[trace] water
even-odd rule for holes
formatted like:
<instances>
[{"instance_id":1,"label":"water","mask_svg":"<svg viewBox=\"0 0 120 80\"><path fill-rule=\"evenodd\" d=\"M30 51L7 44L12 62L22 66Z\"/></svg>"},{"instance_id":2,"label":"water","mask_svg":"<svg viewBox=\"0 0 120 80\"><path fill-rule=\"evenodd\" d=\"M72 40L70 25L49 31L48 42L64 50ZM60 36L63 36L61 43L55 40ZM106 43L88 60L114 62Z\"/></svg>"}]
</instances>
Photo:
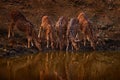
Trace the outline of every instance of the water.
<instances>
[{"instance_id":1,"label":"water","mask_svg":"<svg viewBox=\"0 0 120 80\"><path fill-rule=\"evenodd\" d=\"M70 52L66 53L67 52L55 52L55 51L49 52L45 52L37 54L33 54L22 56L18 56L10 58L1 58L0 61L0 80L119 80L120 78L120 52L79 52L73 52L75 53Z\"/></svg>"}]
</instances>

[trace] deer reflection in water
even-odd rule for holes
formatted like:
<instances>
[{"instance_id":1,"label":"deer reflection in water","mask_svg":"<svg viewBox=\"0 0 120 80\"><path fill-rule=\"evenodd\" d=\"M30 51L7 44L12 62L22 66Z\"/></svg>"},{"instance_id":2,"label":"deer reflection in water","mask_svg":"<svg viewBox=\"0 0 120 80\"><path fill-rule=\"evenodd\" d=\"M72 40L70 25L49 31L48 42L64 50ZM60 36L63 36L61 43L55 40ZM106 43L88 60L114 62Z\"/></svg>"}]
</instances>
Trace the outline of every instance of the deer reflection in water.
<instances>
[{"instance_id":1,"label":"deer reflection in water","mask_svg":"<svg viewBox=\"0 0 120 80\"><path fill-rule=\"evenodd\" d=\"M17 74L17 72L22 69L26 68L27 72L29 72L30 69L29 68L32 63L32 56L27 56L27 57L25 57L25 59L22 60L22 61L17 61L17 60L11 61L9 60L9 61L7 61L7 67L9 69L9 73L10 73L9 76L10 78L9 78L10 80L16 80L16 74ZM26 67L27 67L27 68ZM29 74L29 73L28 74Z\"/></svg>"},{"instance_id":2,"label":"deer reflection in water","mask_svg":"<svg viewBox=\"0 0 120 80\"><path fill-rule=\"evenodd\" d=\"M37 55L33 57L33 55L28 56L21 59L18 59L7 61L7 66L9 70L9 79L12 80L17 80L15 79L19 80L24 79L29 80L27 79L32 80L33 80L33 78L36 80L38 80L38 78L41 80L50 79L55 80L55 79L59 80L63 80L62 78L58 73L55 68L56 66L54 65L55 66L51 66L53 65L52 60L53 60L53 55L49 55L49 53L44 54L46 55L38 54ZM54 67L54 70L51 72L50 68L53 69L52 67ZM39 77L36 77L37 76Z\"/></svg>"},{"instance_id":3,"label":"deer reflection in water","mask_svg":"<svg viewBox=\"0 0 120 80\"><path fill-rule=\"evenodd\" d=\"M69 52L68 53L60 52L61 53L55 52L49 52L47 53L42 53L35 55L29 56L22 58L13 59L7 62L8 64L9 71L10 75L10 80L34 80L55 80L89 80L87 79L94 80L92 79L99 80L104 80L102 79L111 80L117 80L120 78L119 73L120 75L120 67L119 69L120 63L119 64L120 59L119 54L112 53L108 54L104 53L105 54L99 53L99 55L97 51L97 53L93 52L89 54L88 53L78 54L80 53L75 53L73 54ZM119 74L114 74L114 73L118 73ZM117 71L116 69L117 67ZM103 75L105 76L102 76ZM112 77L109 77L110 76Z\"/></svg>"}]
</instances>

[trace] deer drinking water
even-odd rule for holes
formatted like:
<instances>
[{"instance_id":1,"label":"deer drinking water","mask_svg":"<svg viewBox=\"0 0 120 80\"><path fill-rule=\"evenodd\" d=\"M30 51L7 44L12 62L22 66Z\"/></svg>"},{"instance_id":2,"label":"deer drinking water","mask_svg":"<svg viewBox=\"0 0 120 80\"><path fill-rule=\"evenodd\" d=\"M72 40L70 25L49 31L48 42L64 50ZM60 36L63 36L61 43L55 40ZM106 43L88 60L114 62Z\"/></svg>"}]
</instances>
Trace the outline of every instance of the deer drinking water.
<instances>
[{"instance_id":1,"label":"deer drinking water","mask_svg":"<svg viewBox=\"0 0 120 80\"><path fill-rule=\"evenodd\" d=\"M14 35L14 33L16 29L20 31L25 33L26 37L27 37L28 43L27 47L30 48L30 47L32 43L33 42L38 49L41 50L40 42L37 36L37 34L32 23L26 19L26 18L20 11L14 10L13 12L12 10L10 14L11 20L10 26L8 26L8 38L12 37L11 36L11 33L13 37Z\"/></svg>"},{"instance_id":2,"label":"deer drinking water","mask_svg":"<svg viewBox=\"0 0 120 80\"><path fill-rule=\"evenodd\" d=\"M75 50L78 50L79 49L76 42L77 42L78 38L77 40L77 36L79 32L79 25L80 27L78 19L74 18L71 18L68 24L67 29L67 34L66 32L67 40L67 44L66 51L68 51L69 43L71 42L73 48L71 49L75 48Z\"/></svg>"},{"instance_id":3,"label":"deer drinking water","mask_svg":"<svg viewBox=\"0 0 120 80\"><path fill-rule=\"evenodd\" d=\"M49 48L49 41L52 49L55 47L54 46L55 39L54 38L55 33L54 35L55 30L53 24L52 23L52 19L48 16L44 16L43 15L42 20L39 31L38 37L40 38L41 36L41 31L44 31L45 33L45 39L47 40L47 44L46 47Z\"/></svg>"},{"instance_id":4,"label":"deer drinking water","mask_svg":"<svg viewBox=\"0 0 120 80\"><path fill-rule=\"evenodd\" d=\"M80 28L84 38L84 47L86 45L86 41L87 39L90 43L92 48L95 50L96 46L97 39L96 35L95 31L96 32L92 24L88 18L86 16L84 12L82 12L78 15L77 19L78 18L80 24Z\"/></svg>"},{"instance_id":5,"label":"deer drinking water","mask_svg":"<svg viewBox=\"0 0 120 80\"><path fill-rule=\"evenodd\" d=\"M66 43L66 35L68 22L67 18L63 16L61 16L56 23L56 26L55 27L57 32L58 38L57 36L58 40L58 44L61 51L63 48L66 44L65 41Z\"/></svg>"}]
</instances>

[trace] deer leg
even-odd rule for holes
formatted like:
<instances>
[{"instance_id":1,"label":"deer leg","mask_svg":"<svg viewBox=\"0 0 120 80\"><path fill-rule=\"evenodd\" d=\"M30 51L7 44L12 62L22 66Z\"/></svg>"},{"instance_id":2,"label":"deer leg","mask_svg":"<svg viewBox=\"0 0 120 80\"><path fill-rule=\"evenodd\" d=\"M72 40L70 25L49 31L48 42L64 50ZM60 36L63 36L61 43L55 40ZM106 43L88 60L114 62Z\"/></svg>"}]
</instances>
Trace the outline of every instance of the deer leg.
<instances>
[{"instance_id":1,"label":"deer leg","mask_svg":"<svg viewBox=\"0 0 120 80\"><path fill-rule=\"evenodd\" d=\"M47 45L46 47L49 48L49 35L46 35Z\"/></svg>"},{"instance_id":2,"label":"deer leg","mask_svg":"<svg viewBox=\"0 0 120 80\"><path fill-rule=\"evenodd\" d=\"M75 49L75 50L79 50L78 49L77 45L74 40L70 41L72 42L72 47L76 48ZM72 49L73 51L73 48Z\"/></svg>"},{"instance_id":3,"label":"deer leg","mask_svg":"<svg viewBox=\"0 0 120 80\"><path fill-rule=\"evenodd\" d=\"M74 47L72 43L72 52L74 49Z\"/></svg>"},{"instance_id":4,"label":"deer leg","mask_svg":"<svg viewBox=\"0 0 120 80\"><path fill-rule=\"evenodd\" d=\"M28 48L30 48L31 43L32 39L29 35L28 40Z\"/></svg>"},{"instance_id":5,"label":"deer leg","mask_svg":"<svg viewBox=\"0 0 120 80\"><path fill-rule=\"evenodd\" d=\"M59 40L59 46L60 50L62 50L63 44L63 40L60 42Z\"/></svg>"},{"instance_id":6,"label":"deer leg","mask_svg":"<svg viewBox=\"0 0 120 80\"><path fill-rule=\"evenodd\" d=\"M90 40L91 47L95 50L96 48L95 49L95 44L93 40Z\"/></svg>"},{"instance_id":7,"label":"deer leg","mask_svg":"<svg viewBox=\"0 0 120 80\"><path fill-rule=\"evenodd\" d=\"M59 46L59 39L57 38L56 44L56 48L60 47Z\"/></svg>"},{"instance_id":8,"label":"deer leg","mask_svg":"<svg viewBox=\"0 0 120 80\"><path fill-rule=\"evenodd\" d=\"M34 46L32 40L31 42L31 46Z\"/></svg>"},{"instance_id":9,"label":"deer leg","mask_svg":"<svg viewBox=\"0 0 120 80\"><path fill-rule=\"evenodd\" d=\"M54 49L54 45L53 44L55 43L51 42L51 46L53 50Z\"/></svg>"},{"instance_id":10,"label":"deer leg","mask_svg":"<svg viewBox=\"0 0 120 80\"><path fill-rule=\"evenodd\" d=\"M84 46L86 46L86 36L84 36Z\"/></svg>"},{"instance_id":11,"label":"deer leg","mask_svg":"<svg viewBox=\"0 0 120 80\"><path fill-rule=\"evenodd\" d=\"M60 47L60 50L62 50L62 46L64 46L62 44L64 43L59 43Z\"/></svg>"},{"instance_id":12,"label":"deer leg","mask_svg":"<svg viewBox=\"0 0 120 80\"><path fill-rule=\"evenodd\" d=\"M92 37L90 39L88 36L88 39L90 42L91 47L95 50L95 45L94 41Z\"/></svg>"},{"instance_id":13,"label":"deer leg","mask_svg":"<svg viewBox=\"0 0 120 80\"><path fill-rule=\"evenodd\" d=\"M14 29L12 29L12 37L14 37Z\"/></svg>"},{"instance_id":14,"label":"deer leg","mask_svg":"<svg viewBox=\"0 0 120 80\"><path fill-rule=\"evenodd\" d=\"M95 45L94 40L92 36L87 36L87 40L90 42L90 46L95 50Z\"/></svg>"},{"instance_id":15,"label":"deer leg","mask_svg":"<svg viewBox=\"0 0 120 80\"><path fill-rule=\"evenodd\" d=\"M54 45L53 38L51 38L51 48L54 49Z\"/></svg>"},{"instance_id":16,"label":"deer leg","mask_svg":"<svg viewBox=\"0 0 120 80\"><path fill-rule=\"evenodd\" d=\"M69 45L69 39L67 39L67 42L66 51L68 51Z\"/></svg>"},{"instance_id":17,"label":"deer leg","mask_svg":"<svg viewBox=\"0 0 120 80\"><path fill-rule=\"evenodd\" d=\"M62 50L63 42L63 38L60 37L59 42L59 46L60 50Z\"/></svg>"},{"instance_id":18,"label":"deer leg","mask_svg":"<svg viewBox=\"0 0 120 80\"><path fill-rule=\"evenodd\" d=\"M11 28L11 26L9 26L8 29L8 38L10 38Z\"/></svg>"},{"instance_id":19,"label":"deer leg","mask_svg":"<svg viewBox=\"0 0 120 80\"><path fill-rule=\"evenodd\" d=\"M38 35L38 38L42 37L41 36L41 27L40 27Z\"/></svg>"},{"instance_id":20,"label":"deer leg","mask_svg":"<svg viewBox=\"0 0 120 80\"><path fill-rule=\"evenodd\" d=\"M50 37L51 45L52 49L54 49L54 42L52 33L50 33Z\"/></svg>"},{"instance_id":21,"label":"deer leg","mask_svg":"<svg viewBox=\"0 0 120 80\"><path fill-rule=\"evenodd\" d=\"M14 27L14 23L12 22L11 22L9 27L8 25L8 38L10 38L11 34L12 31L12 36L14 36L13 33L14 33L13 29Z\"/></svg>"},{"instance_id":22,"label":"deer leg","mask_svg":"<svg viewBox=\"0 0 120 80\"><path fill-rule=\"evenodd\" d=\"M45 47L49 48L49 40L47 40L47 46Z\"/></svg>"},{"instance_id":23,"label":"deer leg","mask_svg":"<svg viewBox=\"0 0 120 80\"><path fill-rule=\"evenodd\" d=\"M96 47L95 49L95 44L92 40L91 42L91 46L95 51Z\"/></svg>"}]
</instances>

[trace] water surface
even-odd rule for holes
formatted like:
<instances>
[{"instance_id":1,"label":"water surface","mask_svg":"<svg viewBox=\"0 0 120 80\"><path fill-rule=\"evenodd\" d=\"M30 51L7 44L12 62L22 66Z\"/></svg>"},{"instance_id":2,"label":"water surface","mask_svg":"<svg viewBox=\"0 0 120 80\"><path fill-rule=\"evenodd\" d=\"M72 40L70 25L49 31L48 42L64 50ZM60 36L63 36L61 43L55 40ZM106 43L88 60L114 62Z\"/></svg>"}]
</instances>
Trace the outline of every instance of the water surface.
<instances>
[{"instance_id":1,"label":"water surface","mask_svg":"<svg viewBox=\"0 0 120 80\"><path fill-rule=\"evenodd\" d=\"M9 58L0 58L0 80L119 80L120 78L120 52L65 52L47 51L49 52L45 52L34 54L26 55L22 56L18 56Z\"/></svg>"}]
</instances>

